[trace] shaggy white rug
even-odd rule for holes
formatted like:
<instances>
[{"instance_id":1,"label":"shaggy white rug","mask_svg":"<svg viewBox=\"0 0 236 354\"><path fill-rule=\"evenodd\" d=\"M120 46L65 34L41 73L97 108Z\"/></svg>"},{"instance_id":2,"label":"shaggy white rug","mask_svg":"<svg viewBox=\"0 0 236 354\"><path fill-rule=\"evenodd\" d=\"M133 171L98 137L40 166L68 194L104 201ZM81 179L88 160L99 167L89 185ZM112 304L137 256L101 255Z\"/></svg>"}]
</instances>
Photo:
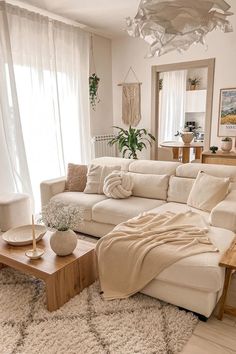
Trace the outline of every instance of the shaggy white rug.
<instances>
[{"instance_id":1,"label":"shaggy white rug","mask_svg":"<svg viewBox=\"0 0 236 354\"><path fill-rule=\"evenodd\" d=\"M0 354L16 354L20 353L27 354L108 354L127 354L138 353L147 354L151 353L168 354L180 352L186 342L190 337L197 322L197 318L193 314L182 311L175 307L141 294L136 295L128 299L105 302L101 297L96 282L58 310L52 313L48 312L45 307L45 293L44 284L40 281L7 268L3 268L0 272Z\"/></svg>"}]
</instances>

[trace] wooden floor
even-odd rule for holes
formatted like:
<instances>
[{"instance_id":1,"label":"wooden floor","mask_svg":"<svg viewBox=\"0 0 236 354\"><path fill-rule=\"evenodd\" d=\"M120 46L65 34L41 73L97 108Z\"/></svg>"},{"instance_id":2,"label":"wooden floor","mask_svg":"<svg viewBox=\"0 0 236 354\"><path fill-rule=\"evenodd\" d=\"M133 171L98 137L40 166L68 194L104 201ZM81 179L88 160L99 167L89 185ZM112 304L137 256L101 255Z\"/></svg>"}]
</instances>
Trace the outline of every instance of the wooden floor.
<instances>
[{"instance_id":1,"label":"wooden floor","mask_svg":"<svg viewBox=\"0 0 236 354\"><path fill-rule=\"evenodd\" d=\"M182 352L182 354L223 354L236 353L236 317L225 315L222 321L219 321L215 316L217 308L214 313L211 317L206 323L202 322L199 322L195 329L193 336L192 336ZM236 307L236 273L234 273L233 279L230 290L227 302L229 304Z\"/></svg>"}]
</instances>

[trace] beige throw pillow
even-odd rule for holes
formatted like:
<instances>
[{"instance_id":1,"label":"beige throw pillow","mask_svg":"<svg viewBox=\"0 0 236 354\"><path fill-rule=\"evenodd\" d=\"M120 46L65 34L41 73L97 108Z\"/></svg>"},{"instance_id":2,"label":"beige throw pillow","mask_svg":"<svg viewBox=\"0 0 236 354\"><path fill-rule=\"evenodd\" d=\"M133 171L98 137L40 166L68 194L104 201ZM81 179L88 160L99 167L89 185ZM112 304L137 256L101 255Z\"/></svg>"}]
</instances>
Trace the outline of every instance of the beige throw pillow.
<instances>
[{"instance_id":1,"label":"beige throw pillow","mask_svg":"<svg viewBox=\"0 0 236 354\"><path fill-rule=\"evenodd\" d=\"M230 180L229 178L221 178L209 175L203 172L204 171L199 171L188 198L187 203L190 206L202 210L210 212L216 205L224 199L228 191Z\"/></svg>"},{"instance_id":2,"label":"beige throw pillow","mask_svg":"<svg viewBox=\"0 0 236 354\"><path fill-rule=\"evenodd\" d=\"M68 166L67 175L66 186L66 190L70 191L74 191L83 192L85 188L87 180L87 165L80 165L69 163Z\"/></svg>"},{"instance_id":3,"label":"beige throw pillow","mask_svg":"<svg viewBox=\"0 0 236 354\"><path fill-rule=\"evenodd\" d=\"M109 175L112 171L116 170L120 170L122 168L119 166L107 166L95 165L91 164L88 168L87 179L86 187L84 191L84 193L93 194L103 194L103 189L104 181L105 177Z\"/></svg>"},{"instance_id":4,"label":"beige throw pillow","mask_svg":"<svg viewBox=\"0 0 236 354\"><path fill-rule=\"evenodd\" d=\"M167 198L167 192L169 181L169 175L159 175L149 174L133 173L129 172L129 173L132 177L133 181L133 188L132 195L139 197L149 198L153 199L157 199L166 200Z\"/></svg>"}]
</instances>

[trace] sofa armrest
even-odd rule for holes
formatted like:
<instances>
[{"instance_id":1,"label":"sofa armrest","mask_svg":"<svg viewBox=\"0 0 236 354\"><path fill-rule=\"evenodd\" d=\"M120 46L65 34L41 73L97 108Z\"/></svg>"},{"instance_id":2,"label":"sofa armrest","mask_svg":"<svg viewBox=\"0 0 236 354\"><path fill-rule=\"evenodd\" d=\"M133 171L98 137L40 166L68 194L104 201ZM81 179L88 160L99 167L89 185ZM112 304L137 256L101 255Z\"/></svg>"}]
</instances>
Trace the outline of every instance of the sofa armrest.
<instances>
[{"instance_id":1,"label":"sofa armrest","mask_svg":"<svg viewBox=\"0 0 236 354\"><path fill-rule=\"evenodd\" d=\"M53 196L59 193L61 193L65 190L66 178L67 177L62 177L58 178L41 182L40 186L41 200L41 205L42 207L46 205Z\"/></svg>"},{"instance_id":2,"label":"sofa armrest","mask_svg":"<svg viewBox=\"0 0 236 354\"><path fill-rule=\"evenodd\" d=\"M212 226L214 226L227 229L236 232L236 190L232 190L223 201L218 204L217 205L217 206L212 209L210 216L210 221Z\"/></svg>"}]
</instances>

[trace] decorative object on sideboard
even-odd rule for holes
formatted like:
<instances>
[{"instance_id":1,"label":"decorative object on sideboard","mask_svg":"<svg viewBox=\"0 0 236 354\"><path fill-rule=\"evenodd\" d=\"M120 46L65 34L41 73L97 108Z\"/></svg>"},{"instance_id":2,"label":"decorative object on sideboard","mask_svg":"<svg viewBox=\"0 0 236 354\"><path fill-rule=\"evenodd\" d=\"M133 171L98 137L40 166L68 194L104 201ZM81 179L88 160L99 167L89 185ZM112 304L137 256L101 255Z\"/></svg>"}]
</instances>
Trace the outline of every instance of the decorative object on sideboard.
<instances>
[{"instance_id":1,"label":"decorative object on sideboard","mask_svg":"<svg viewBox=\"0 0 236 354\"><path fill-rule=\"evenodd\" d=\"M44 253L44 250L36 246L36 235L35 228L34 215L32 215L32 226L31 224L32 232L32 244L33 248L29 250L26 251L25 254L28 258L32 259L32 260L41 258Z\"/></svg>"},{"instance_id":2,"label":"decorative object on sideboard","mask_svg":"<svg viewBox=\"0 0 236 354\"><path fill-rule=\"evenodd\" d=\"M50 240L50 245L53 251L59 256L64 256L68 255L72 253L76 247L77 243L77 234L72 230L76 229L83 219L83 212L82 208L79 208L72 205L66 205L60 202L56 201L52 201L47 205L43 208L41 220L45 225L52 233Z\"/></svg>"},{"instance_id":3,"label":"decorative object on sideboard","mask_svg":"<svg viewBox=\"0 0 236 354\"><path fill-rule=\"evenodd\" d=\"M118 86L122 86L122 120L124 124L133 126L137 126L141 119L141 83L132 67L130 67L125 76L122 83L118 84ZM126 82L127 79L130 73L134 76L136 82Z\"/></svg>"},{"instance_id":4,"label":"decorative object on sideboard","mask_svg":"<svg viewBox=\"0 0 236 354\"><path fill-rule=\"evenodd\" d=\"M223 137L232 136L230 137L235 137L236 135L236 88L226 88L220 90L219 109L218 133L218 136Z\"/></svg>"},{"instance_id":5,"label":"decorative object on sideboard","mask_svg":"<svg viewBox=\"0 0 236 354\"><path fill-rule=\"evenodd\" d=\"M231 151L232 147L232 138L228 137L225 137L221 139L221 143L220 147L222 151L227 152Z\"/></svg>"},{"instance_id":6,"label":"decorative object on sideboard","mask_svg":"<svg viewBox=\"0 0 236 354\"><path fill-rule=\"evenodd\" d=\"M130 126L128 130L126 130L120 127L114 126L114 128L118 129L118 133L115 137L109 141L109 144L112 145L116 143L118 146L119 151L122 152L122 157L124 158L127 154L129 159L133 158L134 159L138 159L137 152L141 152L145 147L146 150L147 146L143 140L147 141L151 147L152 141L153 141L157 140L156 139L151 133L148 133L146 129L139 129L133 128Z\"/></svg>"},{"instance_id":7,"label":"decorative object on sideboard","mask_svg":"<svg viewBox=\"0 0 236 354\"><path fill-rule=\"evenodd\" d=\"M171 51L176 50L181 51L186 50L193 44L198 43L205 44L205 36L214 29L218 28L225 32L232 32L232 27L227 17L233 14L229 10L231 6L225 0L212 1L214 0L200 0L196 1L182 0L162 1L164 0L141 0L139 6L138 11L134 19L127 17L127 31L130 36L135 37L139 37L148 42L150 49L148 57L159 56Z\"/></svg>"},{"instance_id":8,"label":"decorative object on sideboard","mask_svg":"<svg viewBox=\"0 0 236 354\"><path fill-rule=\"evenodd\" d=\"M213 146L210 147L210 151L214 154L216 153L217 150L218 152L218 147L213 145Z\"/></svg>"},{"instance_id":9,"label":"decorative object on sideboard","mask_svg":"<svg viewBox=\"0 0 236 354\"><path fill-rule=\"evenodd\" d=\"M197 77L192 77L194 78L190 78L188 79L189 85L189 89L191 90L195 90L199 87L201 80L201 78Z\"/></svg>"}]
</instances>

